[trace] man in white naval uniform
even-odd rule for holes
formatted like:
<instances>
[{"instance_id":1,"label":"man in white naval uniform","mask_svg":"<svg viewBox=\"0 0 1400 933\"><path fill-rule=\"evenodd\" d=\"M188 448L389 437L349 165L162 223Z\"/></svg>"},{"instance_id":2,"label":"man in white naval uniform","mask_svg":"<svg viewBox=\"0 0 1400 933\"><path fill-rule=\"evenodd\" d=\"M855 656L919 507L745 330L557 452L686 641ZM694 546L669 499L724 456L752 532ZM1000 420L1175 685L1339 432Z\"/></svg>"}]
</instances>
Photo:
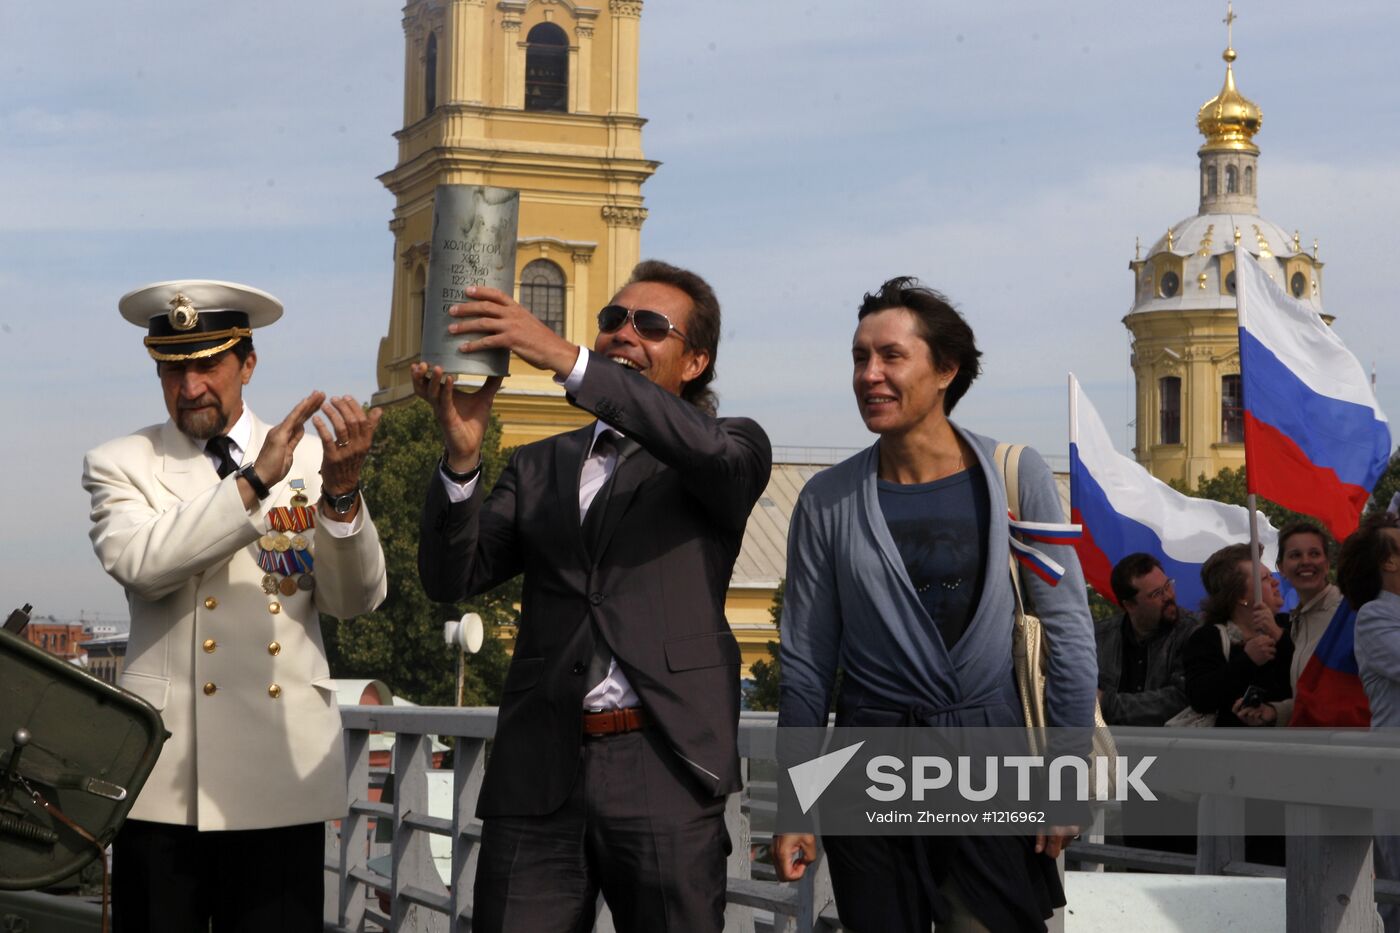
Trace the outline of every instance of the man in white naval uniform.
<instances>
[{"instance_id":1,"label":"man in white naval uniform","mask_svg":"<svg viewBox=\"0 0 1400 933\"><path fill-rule=\"evenodd\" d=\"M320 630L319 612L347 619L374 609L386 594L385 564L376 531L359 496L359 475L381 412L366 413L354 399L313 392L271 427L246 408L241 395L257 364L251 330L279 319L281 302L259 290L229 283L188 280L154 284L129 293L118 304L124 317L148 330L145 345L155 362L170 419L99 446L85 458L83 484L91 496L92 543L103 568L126 589L132 622L122 686L157 707L171 736L113 847L113 915L117 931L257 931L321 930L323 822L345 815L345 766L339 715ZM304 433L311 417L319 440Z\"/></svg>"}]
</instances>

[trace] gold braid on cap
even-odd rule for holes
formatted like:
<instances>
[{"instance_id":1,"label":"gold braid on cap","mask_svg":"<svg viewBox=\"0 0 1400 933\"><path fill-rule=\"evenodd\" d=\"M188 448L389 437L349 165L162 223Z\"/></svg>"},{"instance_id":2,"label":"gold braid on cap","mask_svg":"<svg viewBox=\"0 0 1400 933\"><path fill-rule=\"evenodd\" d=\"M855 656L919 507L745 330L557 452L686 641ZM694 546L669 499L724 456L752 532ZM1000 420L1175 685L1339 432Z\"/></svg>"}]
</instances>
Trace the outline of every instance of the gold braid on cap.
<instances>
[{"instance_id":1,"label":"gold braid on cap","mask_svg":"<svg viewBox=\"0 0 1400 933\"><path fill-rule=\"evenodd\" d=\"M146 337L143 342L152 358L157 361L177 361L208 358L231 349L240 339L253 337L251 328L234 327L223 330L192 335L188 334L159 337ZM220 345L186 353L164 353L159 351L157 347L191 343L195 340L224 340Z\"/></svg>"}]
</instances>

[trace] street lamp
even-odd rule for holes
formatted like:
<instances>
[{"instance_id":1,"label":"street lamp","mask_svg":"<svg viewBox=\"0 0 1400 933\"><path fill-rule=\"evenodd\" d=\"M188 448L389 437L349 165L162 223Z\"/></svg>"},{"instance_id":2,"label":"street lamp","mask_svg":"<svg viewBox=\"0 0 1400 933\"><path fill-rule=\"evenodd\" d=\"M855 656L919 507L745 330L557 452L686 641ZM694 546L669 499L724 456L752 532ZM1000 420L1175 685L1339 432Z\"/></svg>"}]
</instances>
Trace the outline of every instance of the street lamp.
<instances>
[{"instance_id":1,"label":"street lamp","mask_svg":"<svg viewBox=\"0 0 1400 933\"><path fill-rule=\"evenodd\" d=\"M460 620L449 620L444 623L443 633L444 641L449 648L455 645L458 649L456 704L459 707L463 705L464 695L465 661L466 654L474 654L481 648L484 638L484 628L482 618L474 612L468 612L462 616Z\"/></svg>"}]
</instances>

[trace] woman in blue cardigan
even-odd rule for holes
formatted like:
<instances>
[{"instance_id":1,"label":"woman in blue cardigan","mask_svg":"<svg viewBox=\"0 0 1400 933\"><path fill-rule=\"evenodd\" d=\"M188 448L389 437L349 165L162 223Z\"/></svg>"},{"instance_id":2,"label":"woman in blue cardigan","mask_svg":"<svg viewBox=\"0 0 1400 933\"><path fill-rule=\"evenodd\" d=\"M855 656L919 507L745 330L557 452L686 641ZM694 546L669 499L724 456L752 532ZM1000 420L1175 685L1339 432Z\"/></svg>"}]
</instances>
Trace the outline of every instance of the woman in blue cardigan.
<instances>
[{"instance_id":1,"label":"woman in blue cardigan","mask_svg":"<svg viewBox=\"0 0 1400 933\"><path fill-rule=\"evenodd\" d=\"M947 417L981 370L972 328L941 294L900 277L865 297L852 346L854 393L864 423L879 438L870 448L811 479L799 498L790 529L781 654L779 727L824 727L836 670L844 672L837 708L837 725L1024 726L1012 665L1014 597L1009 567L1008 500L993 459L996 443L953 424ZM841 922L854 931L927 931L933 921L961 930L1044 930L1044 920L1065 901L1053 860L1074 830L1058 828L1041 836L824 837ZM1057 587L1025 574L1049 647L1046 700L1051 726L1092 726L1098 664L1083 578L1072 548L1060 545L1045 551L1067 570ZM1053 476L1039 455L1027 448L1020 460L1020 520L1063 524L1064 517ZM812 835L775 836L773 857L781 878L799 878L816 853Z\"/></svg>"}]
</instances>

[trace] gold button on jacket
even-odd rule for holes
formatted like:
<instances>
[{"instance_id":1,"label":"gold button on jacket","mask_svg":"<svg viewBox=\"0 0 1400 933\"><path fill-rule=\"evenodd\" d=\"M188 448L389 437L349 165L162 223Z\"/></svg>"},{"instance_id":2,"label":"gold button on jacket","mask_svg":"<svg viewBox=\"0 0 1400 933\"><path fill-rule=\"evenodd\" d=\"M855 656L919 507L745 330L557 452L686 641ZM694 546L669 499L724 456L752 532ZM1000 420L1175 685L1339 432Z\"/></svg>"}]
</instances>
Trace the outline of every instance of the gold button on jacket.
<instances>
[{"instance_id":1,"label":"gold button on jacket","mask_svg":"<svg viewBox=\"0 0 1400 933\"><path fill-rule=\"evenodd\" d=\"M217 686L212 682L206 682L203 687L203 691L206 696L213 696L217 690Z\"/></svg>"},{"instance_id":2,"label":"gold button on jacket","mask_svg":"<svg viewBox=\"0 0 1400 933\"><path fill-rule=\"evenodd\" d=\"M211 610L217 608L218 604L217 599L211 596L206 598L204 601L205 608Z\"/></svg>"},{"instance_id":3,"label":"gold button on jacket","mask_svg":"<svg viewBox=\"0 0 1400 933\"><path fill-rule=\"evenodd\" d=\"M274 683L267 688L267 691L270 698L276 699L280 697L282 689L278 684Z\"/></svg>"},{"instance_id":4,"label":"gold button on jacket","mask_svg":"<svg viewBox=\"0 0 1400 933\"><path fill-rule=\"evenodd\" d=\"M279 655L282 647L278 641L274 641L268 644L267 650L269 654L275 656Z\"/></svg>"},{"instance_id":5,"label":"gold button on jacket","mask_svg":"<svg viewBox=\"0 0 1400 933\"><path fill-rule=\"evenodd\" d=\"M217 647L217 641L211 638L204 641L202 646L205 653L213 653Z\"/></svg>"}]
</instances>

